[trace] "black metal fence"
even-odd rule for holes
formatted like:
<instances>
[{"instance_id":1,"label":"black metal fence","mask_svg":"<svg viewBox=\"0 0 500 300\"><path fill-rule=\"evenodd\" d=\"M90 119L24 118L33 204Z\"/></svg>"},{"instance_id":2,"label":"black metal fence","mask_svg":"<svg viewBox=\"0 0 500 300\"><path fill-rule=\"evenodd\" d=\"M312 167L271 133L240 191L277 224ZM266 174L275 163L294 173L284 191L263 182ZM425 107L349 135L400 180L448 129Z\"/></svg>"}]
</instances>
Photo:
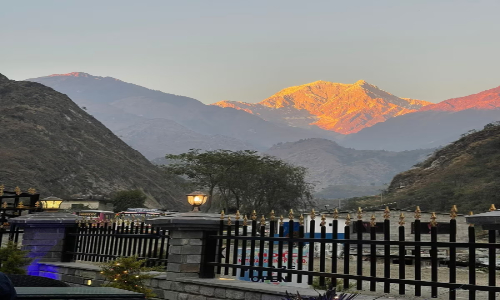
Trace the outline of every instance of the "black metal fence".
<instances>
[{"instance_id":1,"label":"black metal fence","mask_svg":"<svg viewBox=\"0 0 500 300\"><path fill-rule=\"evenodd\" d=\"M496 287L496 253L500 246L496 241L496 230L489 230L487 234L488 242L477 242L475 229L472 224L468 229L468 242L457 242L456 206L450 212L449 229L449 241L438 241L437 223L435 213L428 222L430 229L430 241L422 241L422 225L420 209L416 208L413 229L413 240L405 240L405 217L401 213L397 234L398 240L391 240L390 212L387 207L384 216L383 232L378 231L375 216L371 218L368 232L366 233L361 210L358 211L358 220L351 223L350 216L347 216L343 232L343 238L339 238L339 227L338 212L334 211L331 229L327 229L324 215L321 219L319 237L315 231L316 223L314 211L311 215L308 237L305 239L303 216L299 220L298 231L295 226L296 222L292 210L286 223L281 215L279 223L272 211L269 223L262 217L259 223L254 210L249 221L246 216L242 219L236 214L234 223L229 219L224 221L224 214L221 215L220 227L218 235L209 237L218 242L218 260L207 264L216 268L218 274L247 277L252 281L283 281L300 283L305 280L310 286L314 282L324 287L328 278L334 282L340 281L343 288L348 289L354 286L358 290L382 291L389 294L394 287L400 295L406 294L406 286L414 286L414 296L421 296L423 286L428 288L432 298L442 298L442 292L449 293L449 299L456 299L457 290L468 290L468 298L474 300L478 291L485 292L489 300L496 299L495 294L500 292L500 287ZM468 260L465 264L461 262L468 272L468 278L457 283L457 250L467 255ZM487 264L482 266L476 262L476 249L487 249L489 258ZM422 249L429 249L430 272L423 272ZM442 267L438 258L438 251L444 249L448 250L447 269ZM482 272L487 272L486 284L477 284L477 267L482 267ZM308 254L304 253L305 245L312 250L319 244L319 253L310 250ZM343 260L337 257L338 247L344 247ZM355 235L351 236L353 226L357 227ZM332 254L327 254L326 248L328 244ZM327 267L327 255L331 260ZM409 269L408 264L412 264L413 268ZM443 276L443 269L447 276Z\"/></svg>"},{"instance_id":2,"label":"black metal fence","mask_svg":"<svg viewBox=\"0 0 500 300\"><path fill-rule=\"evenodd\" d=\"M65 247L64 256L64 261L72 261L77 260L81 261L104 262L120 257L125 257L136 256L140 259L146 259L147 266L167 266L169 241L168 230L150 226L143 221L131 220L122 220L118 219L110 222L101 222L94 220L89 220L79 221L78 226L68 231Z\"/></svg>"},{"instance_id":3,"label":"black metal fence","mask_svg":"<svg viewBox=\"0 0 500 300\"><path fill-rule=\"evenodd\" d=\"M1 225L0 226L0 246L3 246L6 242L11 241L15 243L18 243L22 238L23 237L19 235L25 231L21 230L18 226L11 224L5 223Z\"/></svg>"}]
</instances>

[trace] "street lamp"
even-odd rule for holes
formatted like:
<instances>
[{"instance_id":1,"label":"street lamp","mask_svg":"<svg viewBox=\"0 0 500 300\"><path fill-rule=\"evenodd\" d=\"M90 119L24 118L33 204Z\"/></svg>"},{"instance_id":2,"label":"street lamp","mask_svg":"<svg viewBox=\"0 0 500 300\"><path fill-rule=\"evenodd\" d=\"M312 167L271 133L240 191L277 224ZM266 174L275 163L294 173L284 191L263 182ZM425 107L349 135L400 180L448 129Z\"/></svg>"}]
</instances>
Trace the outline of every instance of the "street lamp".
<instances>
[{"instance_id":1,"label":"street lamp","mask_svg":"<svg viewBox=\"0 0 500 300\"><path fill-rule=\"evenodd\" d=\"M63 200L57 197L49 196L51 197L47 197L41 200L40 201L45 212L46 211L55 211L59 210L60 206L63 201Z\"/></svg>"},{"instance_id":2,"label":"street lamp","mask_svg":"<svg viewBox=\"0 0 500 300\"><path fill-rule=\"evenodd\" d=\"M192 212L200 212L200 211L199 207L205 203L206 203L208 196L209 195L202 193L204 192L196 191L186 195L187 199L189 204L193 206L193 208Z\"/></svg>"}]
</instances>

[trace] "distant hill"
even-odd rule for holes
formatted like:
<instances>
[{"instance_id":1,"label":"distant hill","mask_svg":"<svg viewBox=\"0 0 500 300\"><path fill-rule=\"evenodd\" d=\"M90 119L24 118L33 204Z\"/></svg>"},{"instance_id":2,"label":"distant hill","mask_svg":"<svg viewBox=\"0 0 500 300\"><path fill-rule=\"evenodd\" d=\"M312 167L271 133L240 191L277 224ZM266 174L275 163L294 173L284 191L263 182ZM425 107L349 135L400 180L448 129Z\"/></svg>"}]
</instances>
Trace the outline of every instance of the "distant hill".
<instances>
[{"instance_id":1,"label":"distant hill","mask_svg":"<svg viewBox=\"0 0 500 300\"><path fill-rule=\"evenodd\" d=\"M276 145L264 153L280 158L294 164L308 168L309 172L308 181L315 183L318 192L327 187L333 185L352 185L361 186L382 185L390 181L393 177L397 173L407 169L418 162L424 160L433 150L416 150L412 151L396 152L372 150L357 150L343 147L332 141L314 138L296 142L284 143Z\"/></svg>"},{"instance_id":2,"label":"distant hill","mask_svg":"<svg viewBox=\"0 0 500 300\"><path fill-rule=\"evenodd\" d=\"M169 144L156 139L154 135L145 138L152 142L148 148L156 148L164 154L178 152L181 144L190 145L191 136L186 134L186 140L183 140L185 128L202 135L208 135L222 149L236 150L243 144L249 145L249 149L264 150L276 143L286 141L295 141L302 138L317 137L331 138L337 134L319 129L311 130L289 127L266 121L259 117L241 111L229 110L214 106L206 105L195 99L156 91L109 77L101 77L79 72L73 73L52 75L28 80L41 83L69 96L81 107L85 107L87 111L115 132L123 136L133 136L135 131L134 126L144 127L145 121L153 119L165 119L171 121L172 126L170 134L177 128L181 131L177 134L178 139ZM200 144L199 148L204 150L204 145ZM146 130L143 134L150 134Z\"/></svg>"},{"instance_id":3,"label":"distant hill","mask_svg":"<svg viewBox=\"0 0 500 300\"><path fill-rule=\"evenodd\" d=\"M222 101L212 104L217 106L233 108L257 115L266 120L291 126L307 128L316 127L344 134L354 133L388 119L394 117L417 111L424 106L431 104L430 102L405 98L400 98L382 90L366 81L361 80L353 84L346 84L323 81L318 81L298 86L290 87L282 90L276 94L256 104L232 101Z\"/></svg>"},{"instance_id":4,"label":"distant hill","mask_svg":"<svg viewBox=\"0 0 500 300\"><path fill-rule=\"evenodd\" d=\"M182 209L186 207L182 180L176 177L167 177L156 167L138 152L132 149L96 119L83 110L68 97L50 88L35 82L12 81L0 74L0 136L3 140L0 144L0 183L11 189L18 185L25 191L30 187L36 188L44 196L57 196L63 198L73 194L107 194L119 190L141 189L148 197L147 205L151 207L162 207L170 209Z\"/></svg>"},{"instance_id":5,"label":"distant hill","mask_svg":"<svg viewBox=\"0 0 500 300\"><path fill-rule=\"evenodd\" d=\"M484 212L493 204L500 208L500 186L498 182L500 175L500 123L487 125L483 130L466 135L453 143L437 151L430 157L416 167L395 176L389 187L389 193L387 197L394 201L397 201L400 208L413 207L418 204L424 210L449 211L452 205L457 205L459 212L464 213L471 211Z\"/></svg>"}]
</instances>

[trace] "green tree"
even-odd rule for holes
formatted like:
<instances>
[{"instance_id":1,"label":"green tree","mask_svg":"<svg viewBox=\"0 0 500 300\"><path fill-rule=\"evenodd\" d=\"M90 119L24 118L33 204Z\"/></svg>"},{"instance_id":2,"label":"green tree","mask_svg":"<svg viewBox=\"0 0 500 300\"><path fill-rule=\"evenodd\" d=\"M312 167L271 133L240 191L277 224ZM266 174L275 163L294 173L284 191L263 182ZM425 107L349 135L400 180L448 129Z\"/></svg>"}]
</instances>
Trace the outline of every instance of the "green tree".
<instances>
[{"instance_id":1,"label":"green tree","mask_svg":"<svg viewBox=\"0 0 500 300\"><path fill-rule=\"evenodd\" d=\"M175 161L164 168L169 172L187 177L198 188L207 190L210 197L205 210L211 209L213 199L223 208L227 210L240 210L244 212L249 212L253 210L266 211L272 210L281 211L305 207L312 203L312 185L305 181L306 169L292 165L273 157L258 155L256 151L238 151L220 150L201 152L196 149L189 152L177 155L167 155L166 158Z\"/></svg>"},{"instance_id":2,"label":"green tree","mask_svg":"<svg viewBox=\"0 0 500 300\"><path fill-rule=\"evenodd\" d=\"M22 275L26 274L26 267L31 263L32 259L27 257L28 251L21 250L15 242L9 241L6 246L0 248L0 271L7 274L18 274Z\"/></svg>"},{"instance_id":3,"label":"green tree","mask_svg":"<svg viewBox=\"0 0 500 300\"><path fill-rule=\"evenodd\" d=\"M139 190L129 190L127 191L119 191L114 194L111 199L112 203L113 203L115 212L125 211L129 208L134 207L144 207L146 196Z\"/></svg>"}]
</instances>

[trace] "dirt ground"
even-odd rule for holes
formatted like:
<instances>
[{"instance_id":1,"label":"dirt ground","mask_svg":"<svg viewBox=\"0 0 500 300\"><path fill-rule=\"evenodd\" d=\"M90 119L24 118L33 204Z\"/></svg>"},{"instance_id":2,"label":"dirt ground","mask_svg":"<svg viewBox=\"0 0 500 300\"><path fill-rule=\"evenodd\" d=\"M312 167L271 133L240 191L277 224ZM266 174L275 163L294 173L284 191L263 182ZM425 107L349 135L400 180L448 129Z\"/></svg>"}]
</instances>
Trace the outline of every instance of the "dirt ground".
<instances>
[{"instance_id":1,"label":"dirt ground","mask_svg":"<svg viewBox=\"0 0 500 300\"><path fill-rule=\"evenodd\" d=\"M396 299L431 299L430 287L422 287L422 297L414 297L414 286L410 285L405 285L406 295L399 295L399 284L391 284L391 292L388 294L383 293L383 283L377 283L376 288L377 292L369 292L369 282L363 282L363 290L357 291L363 295L383 296ZM469 273L467 268L457 268L457 283L468 283ZM477 285L488 285L488 273L477 269L476 274L476 279ZM446 266L438 268L438 281L443 282L449 282L449 270ZM421 275L423 280L430 281L431 275L431 266L421 267ZM415 269L413 265L406 265L406 279L414 279ZM449 289L440 289L438 291L438 299L449 299ZM391 267L391 278L399 278L399 265L393 264ZM468 291L462 290L457 290L457 299L469 299ZM370 275L370 265L368 261L363 261L363 275ZM355 260L350 260L350 274L356 274L357 267ZM487 292L477 292L476 296L478 300L487 300ZM379 263L377 266L377 277L383 277L383 264ZM343 270L344 262L341 258L338 261L338 271ZM315 270L319 272L319 257L314 260ZM326 271L330 273L331 260L327 259L326 264ZM497 287L500 282L500 272L497 270ZM496 299L500 299L500 293L497 293ZM351 285L357 282L350 279ZM356 286L351 291L355 292Z\"/></svg>"}]
</instances>

